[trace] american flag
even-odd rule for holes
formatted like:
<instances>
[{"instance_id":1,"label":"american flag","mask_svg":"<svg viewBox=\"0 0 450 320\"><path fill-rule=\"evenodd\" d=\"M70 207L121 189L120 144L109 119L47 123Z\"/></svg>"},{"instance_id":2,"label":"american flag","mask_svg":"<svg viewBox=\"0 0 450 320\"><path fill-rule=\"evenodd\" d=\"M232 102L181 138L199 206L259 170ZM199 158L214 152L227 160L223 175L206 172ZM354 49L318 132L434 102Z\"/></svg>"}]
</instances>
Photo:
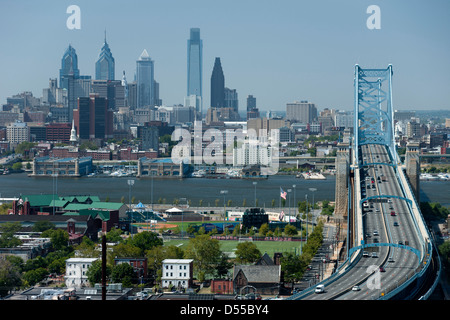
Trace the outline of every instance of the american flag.
<instances>
[{"instance_id":1,"label":"american flag","mask_svg":"<svg viewBox=\"0 0 450 320\"><path fill-rule=\"evenodd\" d=\"M280 191L281 195L280 193L281 199L282 197L285 201L286 200L286 196L287 194L280 186Z\"/></svg>"}]
</instances>

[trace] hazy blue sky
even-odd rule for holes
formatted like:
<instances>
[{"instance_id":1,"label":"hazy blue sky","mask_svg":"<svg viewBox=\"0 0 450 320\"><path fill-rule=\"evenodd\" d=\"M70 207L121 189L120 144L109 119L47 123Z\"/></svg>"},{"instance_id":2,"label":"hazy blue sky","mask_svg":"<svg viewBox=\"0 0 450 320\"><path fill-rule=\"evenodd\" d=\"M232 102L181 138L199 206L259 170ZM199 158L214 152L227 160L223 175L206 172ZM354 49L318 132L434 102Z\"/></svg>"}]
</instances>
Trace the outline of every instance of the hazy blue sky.
<instances>
[{"instance_id":1,"label":"hazy blue sky","mask_svg":"<svg viewBox=\"0 0 450 320\"><path fill-rule=\"evenodd\" d=\"M238 90L240 111L246 108L246 95L254 95L261 110L285 110L286 103L296 100L308 100L317 104L319 110L327 107L351 110L353 106L353 73L355 63L364 68L385 68L390 62L393 66L394 106L398 109L450 108L450 0L417 1L389 0L319 0L311 1L289 0L169 0L127 1L97 0L93 1L67 0L0 0L0 103L6 103L6 97L25 91L31 91L40 98L49 78L59 77L61 58L69 43L76 49L81 74L94 76L94 65L103 43L104 31L116 62L116 78L121 79L122 71L126 72L129 81L133 80L137 58L145 48L155 63L155 78L160 84L160 97L166 105L182 103L186 92L187 41L190 27L200 27L203 41L203 77L204 111L210 100L210 79L215 56L221 58L226 87ZM81 10L81 30L69 30L66 26L67 6L77 4ZM367 7L374 4L381 8L381 30L370 30L366 27Z\"/></svg>"}]
</instances>

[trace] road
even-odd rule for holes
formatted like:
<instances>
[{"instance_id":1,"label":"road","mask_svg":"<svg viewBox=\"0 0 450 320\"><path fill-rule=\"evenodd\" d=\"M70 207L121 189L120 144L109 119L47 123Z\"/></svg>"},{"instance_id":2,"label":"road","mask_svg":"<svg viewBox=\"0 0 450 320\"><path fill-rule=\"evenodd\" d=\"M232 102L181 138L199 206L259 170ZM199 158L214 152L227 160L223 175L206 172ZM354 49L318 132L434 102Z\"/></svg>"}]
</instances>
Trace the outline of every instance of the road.
<instances>
[{"instance_id":1,"label":"road","mask_svg":"<svg viewBox=\"0 0 450 320\"><path fill-rule=\"evenodd\" d=\"M376 299L401 284L413 274L419 263L419 258L412 252L404 249L387 246L364 248L364 254L359 256L354 266L336 281L326 285L325 292L320 294L311 293L303 300L326 300L330 299L349 300L367 300ZM380 243L405 244L405 240L408 246L421 250L421 247L406 201L398 198L378 198L367 201L367 208L357 214L362 214L364 242L368 244ZM380 145L366 145L361 147L361 155L363 162L370 164L363 167L360 172L361 188L357 189L361 192L361 198L385 195L404 197L400 186L390 161L385 147ZM360 286L358 292L351 289L356 285ZM360 170L355 170L356 175ZM396 215L391 215L392 211Z\"/></svg>"}]
</instances>

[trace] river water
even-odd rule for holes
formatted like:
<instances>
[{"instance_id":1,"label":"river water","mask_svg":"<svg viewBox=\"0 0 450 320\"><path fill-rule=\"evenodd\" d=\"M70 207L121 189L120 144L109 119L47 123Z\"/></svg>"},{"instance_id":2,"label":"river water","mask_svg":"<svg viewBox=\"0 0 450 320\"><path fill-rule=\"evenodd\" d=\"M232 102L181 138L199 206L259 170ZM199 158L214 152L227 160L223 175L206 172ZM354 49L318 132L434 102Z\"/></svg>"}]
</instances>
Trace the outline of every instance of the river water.
<instances>
[{"instance_id":1,"label":"river water","mask_svg":"<svg viewBox=\"0 0 450 320\"><path fill-rule=\"evenodd\" d=\"M213 179L203 178L169 179L147 178L140 179L123 177L94 177L66 178L28 177L26 173L0 175L0 198L16 197L29 194L50 194L55 193L61 196L76 195L98 195L102 201L109 197L110 201L119 202L123 196L127 204L130 197L135 197L136 202L151 203L153 190L153 202L157 203L159 199L165 199L167 203L171 203L176 199L185 198L191 201L191 206L197 206L201 199L204 206L214 206L216 199L219 199L219 206L223 206L224 196L220 190L227 190L224 201L232 200L232 206L241 206L245 198L247 206L254 206L255 192L259 207L271 207L273 198L278 208L280 197L280 186L286 192L291 189L291 205L294 206L294 195L296 201L305 200L306 194L310 202L314 197L315 201L326 200L335 201L335 176L327 176L327 180L304 180L291 175L279 175L271 176L267 179L248 180L240 179ZM450 207L450 181L421 181L421 201L438 202L445 206ZM134 185L130 188L127 182L130 178L135 180ZM309 188L316 188L315 192L310 191ZM256 186L252 183L256 181Z\"/></svg>"}]
</instances>

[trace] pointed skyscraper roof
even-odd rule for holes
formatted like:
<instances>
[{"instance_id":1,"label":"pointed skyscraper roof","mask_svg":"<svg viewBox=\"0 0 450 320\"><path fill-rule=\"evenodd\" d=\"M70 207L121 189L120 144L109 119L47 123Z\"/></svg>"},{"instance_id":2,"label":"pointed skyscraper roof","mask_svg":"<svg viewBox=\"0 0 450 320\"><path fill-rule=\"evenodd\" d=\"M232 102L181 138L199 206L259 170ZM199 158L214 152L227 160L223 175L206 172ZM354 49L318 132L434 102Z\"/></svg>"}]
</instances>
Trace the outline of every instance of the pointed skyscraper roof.
<instances>
[{"instance_id":1,"label":"pointed skyscraper roof","mask_svg":"<svg viewBox=\"0 0 450 320\"><path fill-rule=\"evenodd\" d=\"M139 58L139 60L145 60L150 59L150 57L146 49L144 49Z\"/></svg>"}]
</instances>

